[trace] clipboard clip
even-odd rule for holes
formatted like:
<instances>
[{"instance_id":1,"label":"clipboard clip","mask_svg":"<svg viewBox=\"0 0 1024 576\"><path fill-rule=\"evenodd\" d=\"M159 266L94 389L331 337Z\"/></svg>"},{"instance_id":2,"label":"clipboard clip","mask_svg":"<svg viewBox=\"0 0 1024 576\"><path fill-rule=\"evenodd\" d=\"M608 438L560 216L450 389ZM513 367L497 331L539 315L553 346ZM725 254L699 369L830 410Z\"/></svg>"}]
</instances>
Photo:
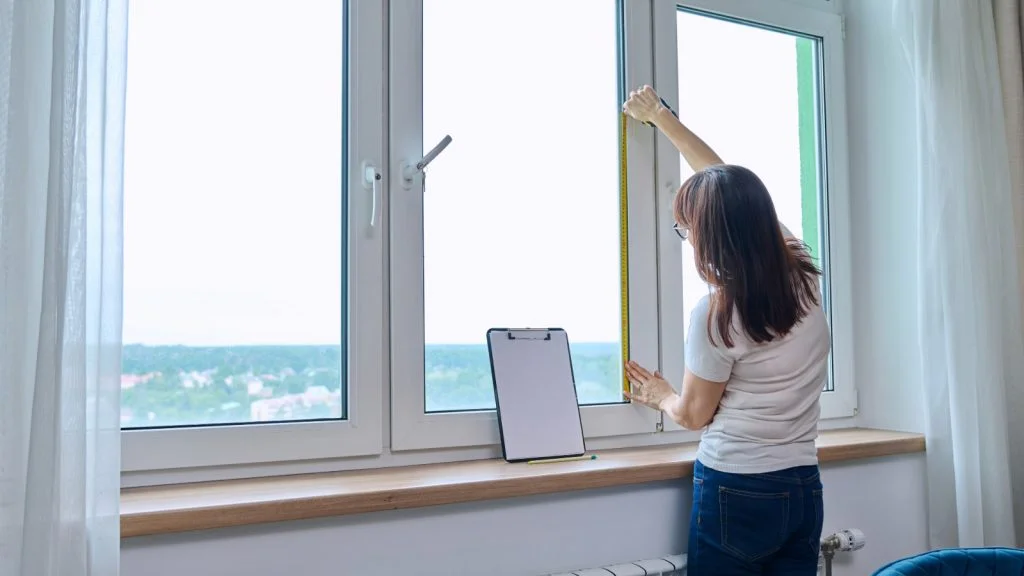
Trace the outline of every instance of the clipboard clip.
<instances>
[{"instance_id":1,"label":"clipboard clip","mask_svg":"<svg viewBox=\"0 0 1024 576\"><path fill-rule=\"evenodd\" d=\"M519 330L509 330L507 333L507 340L539 340L546 341L551 340L551 334L549 330L545 329L523 329Z\"/></svg>"}]
</instances>

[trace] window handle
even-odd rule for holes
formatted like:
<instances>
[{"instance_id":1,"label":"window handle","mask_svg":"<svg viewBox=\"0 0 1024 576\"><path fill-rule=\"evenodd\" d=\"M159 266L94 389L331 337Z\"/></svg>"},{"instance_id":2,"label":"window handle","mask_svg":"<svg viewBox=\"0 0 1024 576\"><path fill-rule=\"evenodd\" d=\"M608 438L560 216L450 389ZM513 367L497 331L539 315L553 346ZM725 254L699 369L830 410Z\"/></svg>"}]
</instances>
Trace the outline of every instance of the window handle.
<instances>
[{"instance_id":1,"label":"window handle","mask_svg":"<svg viewBox=\"0 0 1024 576\"><path fill-rule=\"evenodd\" d=\"M403 186L407 189L411 188L416 173L420 172L424 172L425 168L452 142L452 136L446 135L442 140L427 153L424 157L414 164L404 163L402 169Z\"/></svg>"},{"instance_id":2,"label":"window handle","mask_svg":"<svg viewBox=\"0 0 1024 576\"><path fill-rule=\"evenodd\" d=\"M380 184L382 176L376 169L374 165L364 162L363 165L363 182L364 188L368 189L371 193L371 211L369 224L371 229L375 228L377 225L378 206L380 193Z\"/></svg>"}]
</instances>

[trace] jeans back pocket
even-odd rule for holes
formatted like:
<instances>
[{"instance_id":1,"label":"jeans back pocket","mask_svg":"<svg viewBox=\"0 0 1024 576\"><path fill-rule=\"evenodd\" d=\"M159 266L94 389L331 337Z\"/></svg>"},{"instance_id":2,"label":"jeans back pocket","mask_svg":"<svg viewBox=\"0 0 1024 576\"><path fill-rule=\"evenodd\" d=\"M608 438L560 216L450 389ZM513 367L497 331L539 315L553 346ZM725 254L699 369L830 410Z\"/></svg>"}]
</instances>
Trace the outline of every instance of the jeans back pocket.
<instances>
[{"instance_id":1,"label":"jeans back pocket","mask_svg":"<svg viewBox=\"0 0 1024 576\"><path fill-rule=\"evenodd\" d=\"M720 486L719 491L719 500L721 520L721 539L723 548L744 561L755 561L768 556L781 549L788 537L788 529L790 505L790 492L763 492L742 490Z\"/></svg>"}]
</instances>

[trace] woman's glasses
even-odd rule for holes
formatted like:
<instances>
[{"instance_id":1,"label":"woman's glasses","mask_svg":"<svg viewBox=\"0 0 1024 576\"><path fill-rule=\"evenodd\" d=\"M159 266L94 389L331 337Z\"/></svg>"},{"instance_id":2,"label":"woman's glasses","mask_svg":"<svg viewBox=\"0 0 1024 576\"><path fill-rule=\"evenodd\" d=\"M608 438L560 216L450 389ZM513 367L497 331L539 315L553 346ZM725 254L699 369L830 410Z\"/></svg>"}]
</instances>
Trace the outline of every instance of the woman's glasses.
<instances>
[{"instance_id":1,"label":"woman's glasses","mask_svg":"<svg viewBox=\"0 0 1024 576\"><path fill-rule=\"evenodd\" d=\"M688 236L688 232L687 228L681 226L677 223L673 224L673 229L681 239L686 240Z\"/></svg>"}]
</instances>

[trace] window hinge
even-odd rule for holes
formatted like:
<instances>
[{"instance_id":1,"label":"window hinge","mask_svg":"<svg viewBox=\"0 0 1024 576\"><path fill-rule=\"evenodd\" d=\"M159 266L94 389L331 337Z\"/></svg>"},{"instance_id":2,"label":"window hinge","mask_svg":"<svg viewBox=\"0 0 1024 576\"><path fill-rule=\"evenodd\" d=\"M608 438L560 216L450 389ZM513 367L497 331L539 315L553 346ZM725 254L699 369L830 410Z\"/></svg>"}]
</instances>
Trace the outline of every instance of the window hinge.
<instances>
[{"instance_id":1,"label":"window hinge","mask_svg":"<svg viewBox=\"0 0 1024 576\"><path fill-rule=\"evenodd\" d=\"M659 420L656 422L655 431L660 433L664 431L664 413L660 413Z\"/></svg>"},{"instance_id":2,"label":"window hinge","mask_svg":"<svg viewBox=\"0 0 1024 576\"><path fill-rule=\"evenodd\" d=\"M844 41L847 36L847 17L844 15L840 16L841 28L841 36Z\"/></svg>"}]
</instances>

